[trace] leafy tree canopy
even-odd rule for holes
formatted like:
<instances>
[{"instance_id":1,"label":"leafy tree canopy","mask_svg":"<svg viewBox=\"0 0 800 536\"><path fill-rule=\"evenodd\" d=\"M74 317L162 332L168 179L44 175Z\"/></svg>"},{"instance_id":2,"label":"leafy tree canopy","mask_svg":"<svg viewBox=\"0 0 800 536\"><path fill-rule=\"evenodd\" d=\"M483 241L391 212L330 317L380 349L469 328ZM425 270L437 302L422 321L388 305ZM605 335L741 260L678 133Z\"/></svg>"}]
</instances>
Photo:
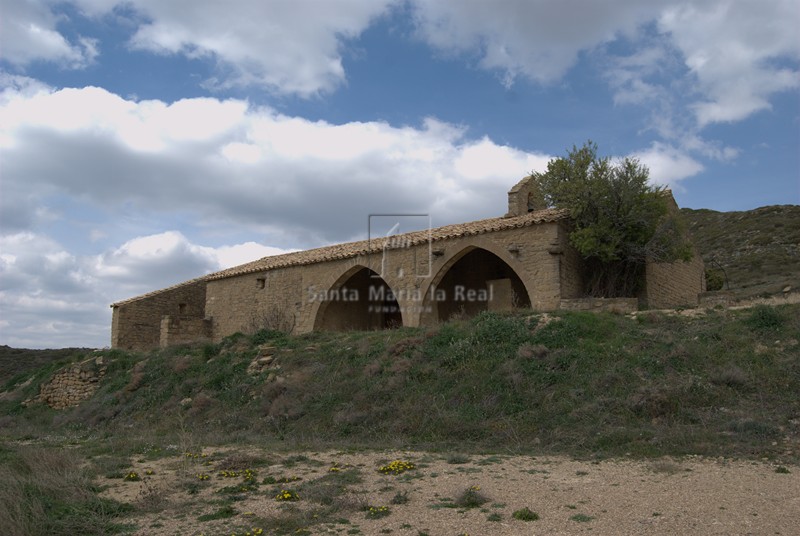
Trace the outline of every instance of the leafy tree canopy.
<instances>
[{"instance_id":1,"label":"leafy tree canopy","mask_svg":"<svg viewBox=\"0 0 800 536\"><path fill-rule=\"evenodd\" d=\"M663 187L648 184L649 170L635 158L626 158L619 162L612 162L610 158L598 156L596 143L589 141L580 148L574 147L566 156L549 161L546 172L532 172L546 204L551 207L568 209L574 221L574 228L569 235L571 243L586 261L587 293L594 296L612 297L621 296L635 296L642 284L646 261L667 262L691 259L692 249L675 212L669 210L669 199Z\"/></svg>"}]
</instances>

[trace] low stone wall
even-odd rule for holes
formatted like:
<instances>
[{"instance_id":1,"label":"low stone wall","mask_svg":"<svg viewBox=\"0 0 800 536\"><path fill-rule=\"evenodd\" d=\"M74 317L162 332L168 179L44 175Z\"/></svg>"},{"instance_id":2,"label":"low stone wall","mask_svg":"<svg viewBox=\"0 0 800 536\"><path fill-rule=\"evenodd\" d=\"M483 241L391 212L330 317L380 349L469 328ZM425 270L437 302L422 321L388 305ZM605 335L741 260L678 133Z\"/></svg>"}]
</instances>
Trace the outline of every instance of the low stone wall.
<instances>
[{"instance_id":1,"label":"low stone wall","mask_svg":"<svg viewBox=\"0 0 800 536\"><path fill-rule=\"evenodd\" d=\"M710 291L708 292L700 293L698 296L700 306L706 308L712 308L718 306L728 307L735 302L735 294L731 291Z\"/></svg>"},{"instance_id":2,"label":"low stone wall","mask_svg":"<svg viewBox=\"0 0 800 536\"><path fill-rule=\"evenodd\" d=\"M41 385L39 395L31 400L26 400L22 405L29 405L35 402L42 402L54 409L62 409L79 405L82 401L91 397L97 389L99 382L106 373L107 368L102 357L96 357L70 366L55 373L50 382Z\"/></svg>"},{"instance_id":3,"label":"low stone wall","mask_svg":"<svg viewBox=\"0 0 800 536\"><path fill-rule=\"evenodd\" d=\"M582 298L580 299L562 299L560 303L560 309L565 310L598 311L602 311L623 314L634 312L638 310L638 298Z\"/></svg>"}]
</instances>

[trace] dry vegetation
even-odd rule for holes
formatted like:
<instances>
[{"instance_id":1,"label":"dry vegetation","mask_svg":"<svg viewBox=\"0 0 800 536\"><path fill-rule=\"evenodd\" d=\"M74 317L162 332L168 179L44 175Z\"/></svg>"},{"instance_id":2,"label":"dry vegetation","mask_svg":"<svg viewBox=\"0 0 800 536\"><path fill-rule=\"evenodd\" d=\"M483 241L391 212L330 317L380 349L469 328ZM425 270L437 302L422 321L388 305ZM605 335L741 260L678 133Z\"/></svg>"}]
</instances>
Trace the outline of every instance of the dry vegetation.
<instances>
[{"instance_id":1,"label":"dry vegetation","mask_svg":"<svg viewBox=\"0 0 800 536\"><path fill-rule=\"evenodd\" d=\"M681 212L708 269L717 270L727 276L730 290L740 297L779 293L787 286L800 289L800 205L782 205L765 207L743 212L718 212L706 209L682 209Z\"/></svg>"},{"instance_id":2,"label":"dry vegetation","mask_svg":"<svg viewBox=\"0 0 800 536\"><path fill-rule=\"evenodd\" d=\"M525 311L512 315L483 314L428 330L407 328L370 333L315 333L293 338L272 330L229 337L220 343L182 346L145 354L110 350L17 350L0 346L0 534L33 536L131 534L241 535L274 534L528 534L532 530L561 534L790 533L800 522L795 502L800 491L800 303L685 313L644 312L629 316L567 312L548 316ZM711 254L725 267L733 290L742 296L798 286L798 207L765 207L754 223L747 213L719 215L710 211L684 211L707 262ZM28 404L61 368L93 356L108 368L91 397L76 407L56 411L41 403ZM732 234L743 248L736 254L723 254ZM258 361L269 346L271 360Z\"/></svg>"},{"instance_id":3,"label":"dry vegetation","mask_svg":"<svg viewBox=\"0 0 800 536\"><path fill-rule=\"evenodd\" d=\"M94 352L109 367L96 392L78 407L55 411L40 403L24 406L60 367L87 357L84 353L18 372L5 383L0 401L0 476L4 483L0 506L0 534L244 534L255 529L278 534L358 533L443 534L437 527L463 526L465 532L486 533L498 522L505 534L524 533L522 517L540 515L539 525L568 533L580 527L611 530L609 512L624 515L607 502L584 507L569 494L583 488L583 475L572 474L569 484L548 482L531 456L582 464L574 472L602 471L594 492L610 497L609 481L640 477L614 473L620 459L654 459L648 471L663 479L679 476L688 460L730 458L758 460L755 479L797 486L800 444L800 305L762 306L738 310L715 309L691 315L646 312L631 316L582 313L501 315L486 313L428 330L403 328L386 332L316 333L294 338L272 331L230 337L221 343L178 347L142 354L110 350ZM416 467L393 475L392 456L403 455ZM267 368L251 368L267 345L274 356ZM526 466L524 475L495 482L509 467ZM714 480L716 462L694 469Z\"/></svg>"}]
</instances>

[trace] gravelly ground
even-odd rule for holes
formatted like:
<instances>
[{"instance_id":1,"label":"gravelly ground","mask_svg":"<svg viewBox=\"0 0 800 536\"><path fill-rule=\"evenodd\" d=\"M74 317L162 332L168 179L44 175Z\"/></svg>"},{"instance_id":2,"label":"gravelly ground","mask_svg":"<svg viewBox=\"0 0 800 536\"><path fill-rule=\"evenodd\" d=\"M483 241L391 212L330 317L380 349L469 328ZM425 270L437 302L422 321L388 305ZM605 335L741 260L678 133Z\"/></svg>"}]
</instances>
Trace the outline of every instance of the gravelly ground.
<instances>
[{"instance_id":1,"label":"gravelly ground","mask_svg":"<svg viewBox=\"0 0 800 536\"><path fill-rule=\"evenodd\" d=\"M272 457L279 463L259 468L257 478L299 476L298 485L326 475L333 466L358 469L363 481L349 486L345 497L356 503L390 507L390 515L379 519L367 519L363 511L342 512L336 523L314 524L306 534L387 534L417 536L494 535L554 535L558 534L647 535L699 534L720 535L791 535L800 533L800 467L788 466L789 473L776 472L777 466L769 463L696 458L649 461L611 460L598 462L576 461L561 457L471 455L467 463L448 463L448 455L395 451L348 453L333 452L305 453L308 459L285 467L286 454ZM257 527L270 535L272 527L257 520L286 513L287 508L306 509L311 504L303 499L289 504L274 500L274 486L290 488L296 484L261 485L257 491L244 494L247 499L233 503L239 515L223 520L201 522L196 518L220 508L210 501L219 499L218 488L238 482L219 477L213 461L222 459L225 452L206 450L207 458L183 459L179 455L150 462L132 460L132 468L144 476L147 469L153 472L144 482L102 481L107 496L139 504L150 493L158 512L137 517L138 535L238 535ZM480 507L468 509L449 506L461 493L472 487L488 501ZM379 474L378 467L394 459L410 460L418 467L399 476ZM199 481L200 493L186 494L185 482L204 472L210 475L209 480ZM511 513L526 506L540 516L536 521L525 522L514 519ZM392 505L393 496L405 492L409 500L406 504Z\"/></svg>"}]
</instances>

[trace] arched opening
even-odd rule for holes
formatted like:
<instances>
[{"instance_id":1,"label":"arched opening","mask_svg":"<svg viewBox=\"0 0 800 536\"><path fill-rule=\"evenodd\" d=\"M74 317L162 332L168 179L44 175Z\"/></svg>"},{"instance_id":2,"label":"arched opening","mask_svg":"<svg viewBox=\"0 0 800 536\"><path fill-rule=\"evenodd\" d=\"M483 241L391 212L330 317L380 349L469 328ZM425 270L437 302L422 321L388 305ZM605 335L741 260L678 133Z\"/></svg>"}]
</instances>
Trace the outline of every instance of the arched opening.
<instances>
[{"instance_id":1,"label":"arched opening","mask_svg":"<svg viewBox=\"0 0 800 536\"><path fill-rule=\"evenodd\" d=\"M347 277L343 277L341 282L336 284L329 290L317 298L323 302L318 312L315 329L334 331L389 329L402 326L402 317L400 307L390 287L375 271L362 267Z\"/></svg>"},{"instance_id":2,"label":"arched opening","mask_svg":"<svg viewBox=\"0 0 800 536\"><path fill-rule=\"evenodd\" d=\"M446 321L454 317L472 317L483 311L508 311L518 308L530 308L531 304L530 298L523 282L513 269L497 255L481 248L475 248L466 253L450 266L443 269L446 271L437 284L433 285L427 294L427 301L433 308L439 321Z\"/></svg>"}]
</instances>

